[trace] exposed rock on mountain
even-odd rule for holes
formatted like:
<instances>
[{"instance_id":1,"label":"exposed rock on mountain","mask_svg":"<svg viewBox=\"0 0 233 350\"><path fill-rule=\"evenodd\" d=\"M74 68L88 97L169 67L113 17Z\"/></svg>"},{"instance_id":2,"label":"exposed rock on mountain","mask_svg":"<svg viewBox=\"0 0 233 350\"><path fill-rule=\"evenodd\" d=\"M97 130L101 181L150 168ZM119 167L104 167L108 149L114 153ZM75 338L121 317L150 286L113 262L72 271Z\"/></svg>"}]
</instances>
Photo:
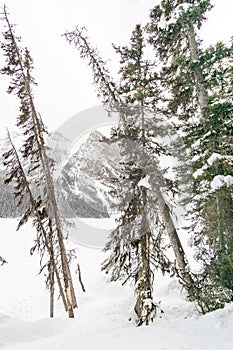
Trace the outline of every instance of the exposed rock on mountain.
<instances>
[{"instance_id":1,"label":"exposed rock on mountain","mask_svg":"<svg viewBox=\"0 0 233 350\"><path fill-rule=\"evenodd\" d=\"M103 135L98 131L92 131L85 142L80 145L77 149L67 147L69 140L59 133L54 133L49 139L50 155L55 160L55 180L58 202L62 214L66 217L96 217L94 218L108 217L111 210L111 190L108 179L117 177L116 164L120 161L119 147L115 144L109 144L103 141ZM0 140L0 217L16 217L21 214L21 210L16 207L14 198L12 185L4 185L4 181L6 170L3 164L2 154L8 150L6 140Z\"/></svg>"},{"instance_id":2,"label":"exposed rock on mountain","mask_svg":"<svg viewBox=\"0 0 233 350\"><path fill-rule=\"evenodd\" d=\"M69 156L67 161L62 168L58 181L58 188L63 190L58 190L59 196L59 202L62 208L67 211L65 215L69 215L83 217L105 217L109 216L111 198L110 189L106 181L107 178L114 178L116 175L116 165L120 158L119 149L117 144L108 144L102 141L104 136L98 131L93 131L89 136L87 140L82 144L78 150Z\"/></svg>"}]
</instances>

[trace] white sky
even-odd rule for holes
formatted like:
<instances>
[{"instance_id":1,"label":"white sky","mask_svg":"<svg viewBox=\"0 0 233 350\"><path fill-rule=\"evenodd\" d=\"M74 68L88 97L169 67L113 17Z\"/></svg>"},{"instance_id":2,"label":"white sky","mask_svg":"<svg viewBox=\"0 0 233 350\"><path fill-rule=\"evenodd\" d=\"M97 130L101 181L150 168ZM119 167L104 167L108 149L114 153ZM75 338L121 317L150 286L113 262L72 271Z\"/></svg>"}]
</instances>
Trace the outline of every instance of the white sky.
<instances>
[{"instance_id":1,"label":"white sky","mask_svg":"<svg viewBox=\"0 0 233 350\"><path fill-rule=\"evenodd\" d=\"M38 86L35 91L36 103L37 108L50 131L56 129L67 119L73 115L87 108L97 105L101 102L96 98L95 89L93 85L91 72L85 61L79 59L79 53L65 41L61 34L77 25L83 25L87 27L91 42L98 48L102 57L109 60L109 67L115 74L117 70L116 56L110 44L128 44L131 33L137 23L145 23L148 18L149 11L159 0L9 0L4 1L0 0L0 5L7 4L10 14L10 21L17 24L16 33L21 36L23 45L28 47L34 60L35 71L34 73ZM207 43L213 43L219 40L229 40L233 33L232 27L233 0L212 0L215 7L209 14L208 20L203 29L203 37ZM0 77L1 130L7 125L11 128L14 123L18 108L16 97L7 95L5 91L8 85L8 79ZM0 67L4 66L4 60L1 53L0 58ZM0 26L2 32L2 23Z\"/></svg>"}]
</instances>

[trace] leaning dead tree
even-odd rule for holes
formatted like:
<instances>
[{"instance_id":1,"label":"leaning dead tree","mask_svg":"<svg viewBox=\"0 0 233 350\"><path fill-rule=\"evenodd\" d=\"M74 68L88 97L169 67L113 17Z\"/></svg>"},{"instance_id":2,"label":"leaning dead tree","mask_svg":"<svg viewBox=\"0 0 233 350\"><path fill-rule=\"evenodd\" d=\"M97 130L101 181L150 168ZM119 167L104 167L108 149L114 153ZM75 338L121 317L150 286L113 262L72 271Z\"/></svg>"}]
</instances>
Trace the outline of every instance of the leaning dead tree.
<instances>
[{"instance_id":1,"label":"leaning dead tree","mask_svg":"<svg viewBox=\"0 0 233 350\"><path fill-rule=\"evenodd\" d=\"M53 307L54 279L55 274L65 307L67 308L69 317L74 318L74 309L77 305L69 263L69 257L67 254L64 241L65 237L61 220L58 209L53 181L51 171L53 163L47 154L44 136L46 131L42 120L35 107L33 93L33 87L36 83L32 75L33 62L28 49L23 49L19 47L20 38L16 37L13 28L8 19L6 8L4 5L2 16L6 29L3 34L4 42L0 45L5 53L6 65L0 72L11 77L11 84L8 89L8 93L14 93L18 98L20 102L20 113L17 119L17 126L21 129L24 139L20 152L23 161L27 162L27 172L23 171L23 167L15 149L11 141L11 148L9 152L5 154L5 161L9 171L6 182L16 181L16 189L15 196L19 198L18 205L22 202L26 202L26 210L19 223L19 227L33 217L35 221L33 223L37 230L37 237L35 246L32 250L38 249L43 256L46 250L49 256L49 261L47 265L49 269L49 281L51 296L51 308L50 315L53 316ZM39 194L36 200L30 189L29 182L34 183ZM14 168L17 163L17 169Z\"/></svg>"},{"instance_id":2,"label":"leaning dead tree","mask_svg":"<svg viewBox=\"0 0 233 350\"><path fill-rule=\"evenodd\" d=\"M54 242L53 231L48 214L40 195L33 194L31 187L24 170L17 151L11 139L9 132L8 133L9 150L3 155L4 159L4 165L7 167L8 171L6 178L4 182L6 185L13 181L14 183L14 193L17 200L17 206L24 204L25 206L25 211L18 224L17 230L32 217L32 225L36 227L37 235L34 246L31 248L30 253L33 254L35 250L39 251L41 264L41 272L47 267L49 272L46 281L47 286L50 290L50 317L53 317L54 313L54 274L56 277L59 288L59 291L63 301L65 309L67 310L67 302L62 288L61 279L61 273L58 262L59 258L56 254L55 250L56 242ZM49 256L49 260L44 262L47 256Z\"/></svg>"}]
</instances>

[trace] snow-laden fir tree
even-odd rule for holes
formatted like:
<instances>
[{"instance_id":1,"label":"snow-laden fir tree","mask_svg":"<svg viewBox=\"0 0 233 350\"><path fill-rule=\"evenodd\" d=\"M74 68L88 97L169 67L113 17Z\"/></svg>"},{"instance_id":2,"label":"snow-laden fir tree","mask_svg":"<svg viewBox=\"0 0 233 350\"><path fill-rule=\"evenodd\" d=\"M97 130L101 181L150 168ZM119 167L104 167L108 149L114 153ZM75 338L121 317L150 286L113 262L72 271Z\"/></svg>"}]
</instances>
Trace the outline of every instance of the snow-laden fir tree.
<instances>
[{"instance_id":1,"label":"snow-laden fir tree","mask_svg":"<svg viewBox=\"0 0 233 350\"><path fill-rule=\"evenodd\" d=\"M111 81L109 74L103 61L91 46L82 29L77 28L73 31L66 34L67 40L75 45L80 51L82 58L87 58L94 74L94 80L98 89L98 94L107 107L118 112L120 117L117 127L113 128L111 138L104 142L117 142L121 150L122 158L121 166L118 176L110 180L116 194L120 216L117 227L111 234L105 250L110 251L110 255L103 264L103 269L107 272L111 271L112 280L123 278L127 280L131 278L135 283L136 301L135 308L137 325L147 324L153 319L157 306L153 301L153 266L159 267L163 272L171 270L171 264L165 254L165 250L162 232L167 232L177 260L177 269L190 296L192 282L183 250L172 219L169 207L164 198L162 190L167 191L163 174L159 169L157 157L160 153L166 153L165 148L155 139L160 133L161 137L162 122L151 113L154 108L155 101L159 92L156 79L156 73L151 63L144 58L144 44L141 26L137 25L134 31L129 46L115 48L120 55L120 81L119 86ZM151 184L144 185L146 178Z\"/></svg>"},{"instance_id":2,"label":"snow-laden fir tree","mask_svg":"<svg viewBox=\"0 0 233 350\"><path fill-rule=\"evenodd\" d=\"M146 29L150 34L150 40L163 64L161 76L167 101L164 110L166 114L177 119L182 137L177 141L184 146L177 149L183 157L183 164L179 171L182 175L180 179L181 185L188 191L189 213L192 220L190 230L194 237L198 261L202 262L202 273L196 277L198 303L202 313L223 306L225 302L230 300L232 291L232 265L231 261L232 251L233 210L232 201L232 94L232 47L219 42L214 46L204 50L198 37L198 32L205 20L207 11L212 8L210 0L164 0L151 11L151 20Z\"/></svg>"},{"instance_id":3,"label":"snow-laden fir tree","mask_svg":"<svg viewBox=\"0 0 233 350\"><path fill-rule=\"evenodd\" d=\"M117 195L122 197L118 201L120 206L121 216L117 229L112 232L111 239L107 245L106 250L110 249L113 253L109 261L105 261L103 268L108 271L111 269L112 276L112 280L116 280L124 275L125 280L133 277L136 287L136 298L135 311L137 315L137 324L148 323L153 319L156 308L152 296L152 277L148 248L151 243L151 231L145 216L146 196L147 189L136 186L144 176L142 169L135 163L135 157L140 156L134 146L138 144L137 140L141 131L141 125L132 125L135 114L135 110L134 106L127 102L123 102L115 84L112 81L103 61L99 56L96 50L92 48L84 34L83 29L76 28L74 32L67 33L66 37L69 42L73 42L81 52L81 57L88 59L92 69L99 96L101 96L105 105L118 112L120 116L118 127L112 130L112 137L110 142L118 142L121 138L120 145L122 152L122 170L120 171L121 181L121 192ZM119 184L118 176L116 180ZM116 141L112 140L116 137Z\"/></svg>"},{"instance_id":4,"label":"snow-laden fir tree","mask_svg":"<svg viewBox=\"0 0 233 350\"><path fill-rule=\"evenodd\" d=\"M4 40L1 45L5 55L6 63L5 67L0 72L11 77L11 83L7 92L16 94L20 102L20 113L17 119L17 126L22 132L24 141L20 151L21 157L27 164L27 173L23 170L22 162L12 142L9 137L10 147L9 151L4 154L5 162L8 169L8 174L5 183L13 182L15 189L15 196L18 200L18 205L23 202L25 203L25 211L19 223L19 227L33 217L34 219L33 223L37 231L37 238L35 242L35 246L32 250L38 249L41 254L42 259L47 253L49 256L49 262L44 264L49 268L48 282L51 294L51 304L50 315L53 316L53 298L54 282L55 274L64 303L68 310L69 317L74 317L73 309L77 306L69 264L69 258L66 251L62 224L58 210L51 171L52 171L52 162L48 157L44 138L45 130L42 120L35 107L33 95L33 86L36 84L32 75L33 63L28 49L21 49L19 45L20 39L15 36L13 25L9 23L6 8L4 5L2 16L6 29L3 34ZM37 193L36 198L30 188L29 182L34 182L37 186Z\"/></svg>"},{"instance_id":5,"label":"snow-laden fir tree","mask_svg":"<svg viewBox=\"0 0 233 350\"><path fill-rule=\"evenodd\" d=\"M192 297L192 280L189 274L189 270L182 246L173 222L169 205L165 199L164 194L169 192L167 185L173 183L163 175L159 165L159 156L169 153L160 140L164 135L168 135L169 127L159 114L159 102L160 89L155 65L145 59L143 33L140 25L137 25L132 35L129 46L115 47L116 51L120 54L120 84L118 91L122 101L128 108L125 125L120 125L114 130L115 134L112 139L124 136L123 153L125 160L121 176L124 180L120 179L120 192L125 194L123 201L123 207L121 220L123 224L129 215L131 226L124 228L128 235L124 232L127 242L134 242L136 233L136 238L141 237L137 247L136 256L140 257L140 246L143 253L145 245L148 253L147 261L152 273L153 267L159 267L163 272L171 270L171 265L166 257L166 250L164 246L164 233L168 234L170 244L174 251L177 263L177 271L191 299ZM123 252L119 252L121 245L119 240L117 250L114 246L114 238L121 236L121 224L113 233L109 246L112 252L104 267L116 269L117 264L112 262L116 260L117 254L119 262ZM131 211L132 203L139 204L143 203L143 215L140 220L141 213ZM136 280L136 284L140 287L136 291L140 296L146 288ZM130 262L133 248L129 245L128 258ZM138 279L137 269L132 263L132 271ZM144 202L140 200L140 193L144 193ZM134 183L129 182L130 176L134 179ZM141 310L143 310L143 300L141 300ZM148 186L142 184L148 181ZM132 185L132 192L129 191ZM131 197L129 201L129 192ZM145 231L148 226L149 230Z\"/></svg>"},{"instance_id":6,"label":"snow-laden fir tree","mask_svg":"<svg viewBox=\"0 0 233 350\"><path fill-rule=\"evenodd\" d=\"M150 156L156 154L155 150L157 146L157 152L165 152L162 146L157 143L153 146L153 140L156 136L155 128L148 128L148 120L147 115L151 98L157 96L156 76L151 74L151 63L144 59L144 42L142 28L138 24L132 34L129 46L115 47L116 51L120 54L120 85L117 90L124 107L125 121L112 130L111 142L118 142L122 155L120 175L115 182L117 193L122 193L119 208L120 215L117 228L111 233L110 238L105 250L110 252L109 256L103 264L103 270L111 272L113 281L120 278L133 279L135 285L136 303L134 308L136 315L136 321L138 325L147 324L153 319L156 312L156 305L153 300L153 264L159 265L163 271L169 270L170 264L161 248L162 242L161 233L162 225L157 225L153 227L151 221L158 221L157 213L151 201L147 186L143 186L141 181L153 167L155 170L155 158Z\"/></svg>"}]
</instances>

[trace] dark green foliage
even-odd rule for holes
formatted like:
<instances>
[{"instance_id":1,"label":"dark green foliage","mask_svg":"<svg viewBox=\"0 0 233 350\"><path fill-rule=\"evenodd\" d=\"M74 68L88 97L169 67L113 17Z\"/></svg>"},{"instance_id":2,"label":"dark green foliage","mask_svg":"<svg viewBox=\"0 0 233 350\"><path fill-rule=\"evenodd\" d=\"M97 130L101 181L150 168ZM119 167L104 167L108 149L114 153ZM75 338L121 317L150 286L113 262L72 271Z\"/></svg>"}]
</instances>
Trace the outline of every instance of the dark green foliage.
<instances>
[{"instance_id":1,"label":"dark green foliage","mask_svg":"<svg viewBox=\"0 0 233 350\"><path fill-rule=\"evenodd\" d=\"M198 107L198 95L199 85L203 83L202 75L200 73L200 56L201 54L200 43L196 38L196 47L191 50L190 45L190 41L194 30L201 27L202 23L205 18L205 12L211 9L210 1L200 1L164 0L152 10L150 16L151 20L146 29L149 34L149 41L154 47L158 56L163 63L161 71L161 79L163 86L166 90L165 98L166 104L165 112L167 116L177 116L186 124L190 117L194 117ZM191 52L195 50L195 55Z\"/></svg>"},{"instance_id":2,"label":"dark green foliage","mask_svg":"<svg viewBox=\"0 0 233 350\"><path fill-rule=\"evenodd\" d=\"M167 97L164 112L168 116L176 117L178 121L177 132L182 135L175 143L176 153L180 160L181 164L178 170L180 188L187 193L185 203L188 204L189 216L192 221L189 230L194 236L197 260L202 263L202 273L193 277L196 281L196 299L202 313L221 307L231 299L233 267L230 262L233 254L232 195L232 186L223 181L231 182L232 170L232 151L233 137L232 130L233 107L232 100L233 84L232 63L233 53L232 46L228 46L220 42L206 50L202 49L200 40L197 39L197 34L205 19L206 13L212 7L210 1L199 1L165 0L151 11L151 22L146 26L150 36L150 40L163 64L161 72L161 80L166 91ZM224 182L216 187L216 180Z\"/></svg>"},{"instance_id":3,"label":"dark green foliage","mask_svg":"<svg viewBox=\"0 0 233 350\"><path fill-rule=\"evenodd\" d=\"M196 303L197 309L202 315L220 308L224 308L225 304L232 301L232 293L229 289L225 288L220 285L215 283L209 276L209 271L201 271L200 274L193 275L193 280L195 281L196 299Z\"/></svg>"}]
</instances>

